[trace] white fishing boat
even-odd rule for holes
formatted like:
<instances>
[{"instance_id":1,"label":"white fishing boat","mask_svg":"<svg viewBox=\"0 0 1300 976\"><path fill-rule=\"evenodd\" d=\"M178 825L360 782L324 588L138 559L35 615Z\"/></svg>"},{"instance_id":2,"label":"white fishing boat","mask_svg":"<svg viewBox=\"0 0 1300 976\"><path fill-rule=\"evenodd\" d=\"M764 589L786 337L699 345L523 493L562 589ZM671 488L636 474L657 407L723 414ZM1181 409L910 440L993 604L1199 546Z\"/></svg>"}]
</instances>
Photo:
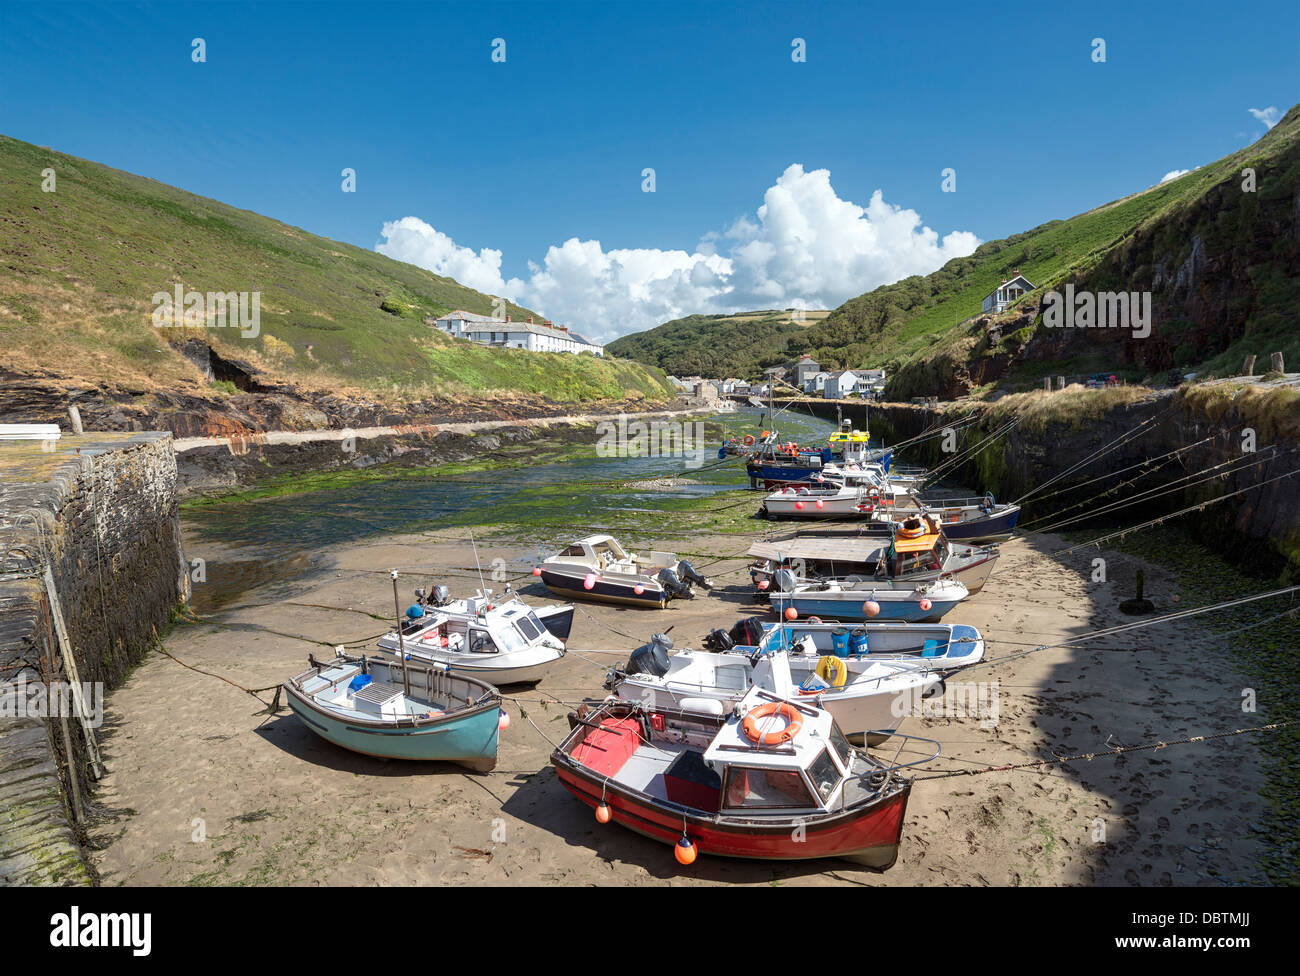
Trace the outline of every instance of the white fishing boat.
<instances>
[{"instance_id":1,"label":"white fishing boat","mask_svg":"<svg viewBox=\"0 0 1300 976\"><path fill-rule=\"evenodd\" d=\"M828 484L824 486L815 483L810 485L786 486L768 495L764 500L762 511L768 518L781 519L844 518L865 517L874 510L874 504L866 499L865 489L860 487L847 487Z\"/></svg>"},{"instance_id":2,"label":"white fishing boat","mask_svg":"<svg viewBox=\"0 0 1300 976\"><path fill-rule=\"evenodd\" d=\"M627 552L612 536L600 534L581 538L541 564L539 575L548 589L563 597L663 609L671 599L692 598L694 584L710 590L712 584L686 561L672 553L653 551L644 556Z\"/></svg>"},{"instance_id":3,"label":"white fishing boat","mask_svg":"<svg viewBox=\"0 0 1300 976\"><path fill-rule=\"evenodd\" d=\"M943 672L921 657L842 657L818 652L812 636L787 646L751 654L684 649L670 655L671 641L664 635L656 634L651 643L635 651L623 667L610 670L605 686L623 700L638 701L650 710L669 709L723 716L754 687L761 688L779 697L807 701L829 711L850 739L876 745L895 733L915 702L943 693Z\"/></svg>"},{"instance_id":4,"label":"white fishing boat","mask_svg":"<svg viewBox=\"0 0 1300 976\"><path fill-rule=\"evenodd\" d=\"M378 647L383 653L437 666L456 673L475 677L497 685L539 681L546 669L564 656L574 610L573 604L534 609L508 588L499 598L488 588L465 600L452 600L446 586L436 586L430 595L423 589L416 590L416 602L408 608L400 628L379 639Z\"/></svg>"}]
</instances>

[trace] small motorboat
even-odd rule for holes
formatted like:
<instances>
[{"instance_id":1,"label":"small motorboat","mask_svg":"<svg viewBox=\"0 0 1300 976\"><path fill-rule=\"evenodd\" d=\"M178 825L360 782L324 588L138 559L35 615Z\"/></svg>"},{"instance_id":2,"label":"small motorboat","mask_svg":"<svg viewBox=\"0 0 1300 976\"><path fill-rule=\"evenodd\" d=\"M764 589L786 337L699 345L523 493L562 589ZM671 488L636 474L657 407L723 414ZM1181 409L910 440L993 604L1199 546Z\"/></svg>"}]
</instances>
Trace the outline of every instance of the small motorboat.
<instances>
[{"instance_id":1,"label":"small motorboat","mask_svg":"<svg viewBox=\"0 0 1300 976\"><path fill-rule=\"evenodd\" d=\"M309 656L310 669L283 683L290 709L315 733L333 743L357 753L391 759L449 761L483 773L496 767L499 728L501 721L500 695L493 686L477 679L448 673L443 669L341 655L322 663Z\"/></svg>"},{"instance_id":2,"label":"small motorboat","mask_svg":"<svg viewBox=\"0 0 1300 976\"><path fill-rule=\"evenodd\" d=\"M791 620L816 616L834 621L864 621L869 620L918 622L938 621L969 595L967 587L954 579L946 578L916 583L908 587L884 587L871 578L848 577L817 582L796 583L792 588L775 590L770 593L771 605L780 618Z\"/></svg>"},{"instance_id":3,"label":"small motorboat","mask_svg":"<svg viewBox=\"0 0 1300 976\"><path fill-rule=\"evenodd\" d=\"M816 618L771 623L759 617L750 617L737 622L729 632L716 631L709 636L715 646L722 643L717 635L724 635L735 650L748 653L771 654L783 650L789 652L793 659L801 655L813 658L830 655L856 660L862 658L878 660L913 660L948 673L981 662L985 653L985 643L978 629L970 625L937 623L913 624L890 622L874 622L849 626L822 622Z\"/></svg>"},{"instance_id":4,"label":"small motorboat","mask_svg":"<svg viewBox=\"0 0 1300 976\"><path fill-rule=\"evenodd\" d=\"M1010 503L997 503L991 493L987 493L982 499L939 499L918 501L941 525L945 536L950 540L973 544L985 544L1006 541L1011 538L1021 510L1020 506Z\"/></svg>"},{"instance_id":5,"label":"small motorboat","mask_svg":"<svg viewBox=\"0 0 1300 976\"><path fill-rule=\"evenodd\" d=\"M948 541L933 515L920 515L917 524L910 528L903 523L887 522L859 535L809 535L755 542L747 552L754 558L749 570L760 598L796 583L848 578L873 580L878 588L912 588L918 583L951 576L973 593L979 592L993 572L1000 551L994 546L977 547Z\"/></svg>"},{"instance_id":6,"label":"small motorboat","mask_svg":"<svg viewBox=\"0 0 1300 976\"><path fill-rule=\"evenodd\" d=\"M788 485L765 497L761 512L770 519L849 518L866 517L874 510L874 504L866 499L864 489L832 485L828 482L823 485L815 482L810 485Z\"/></svg>"},{"instance_id":7,"label":"small motorboat","mask_svg":"<svg viewBox=\"0 0 1300 976\"><path fill-rule=\"evenodd\" d=\"M726 651L684 649L670 655L671 642L665 635L655 634L650 643L633 652L625 665L610 670L604 686L621 699L641 702L652 708L663 707L723 715L756 686L782 697L809 701L829 711L849 739L875 746L896 732L912 703L944 692L944 673L923 657L879 656L838 657L817 653L812 636L783 647L733 649L726 631L717 631L710 637L728 644Z\"/></svg>"},{"instance_id":8,"label":"small motorboat","mask_svg":"<svg viewBox=\"0 0 1300 976\"><path fill-rule=\"evenodd\" d=\"M423 588L415 590L416 600L407 610L399 631L393 630L378 640L379 651L391 655L405 654L408 659L500 685L538 681L549 666L564 657L574 611L573 604L543 608L532 608L507 586L504 595L495 598L491 589L482 589L466 600L451 600L447 586L435 586L430 594Z\"/></svg>"},{"instance_id":9,"label":"small motorboat","mask_svg":"<svg viewBox=\"0 0 1300 976\"><path fill-rule=\"evenodd\" d=\"M911 784L903 769L938 756L937 748L923 760L899 766L854 750L828 711L752 688L724 716L611 699L589 712L585 706L569 714L570 733L550 756L563 786L594 810L599 823L615 822L652 839L675 845L678 862L690 864L699 853L740 858L799 860L836 857L882 871L895 863Z\"/></svg>"},{"instance_id":10,"label":"small motorboat","mask_svg":"<svg viewBox=\"0 0 1300 976\"><path fill-rule=\"evenodd\" d=\"M626 552L614 538L608 535L592 535L575 542L541 564L541 579L548 589L563 597L663 609L671 599L688 599L693 597L693 586L711 589L711 582L696 571L690 563L671 553L652 551L646 556Z\"/></svg>"}]
</instances>

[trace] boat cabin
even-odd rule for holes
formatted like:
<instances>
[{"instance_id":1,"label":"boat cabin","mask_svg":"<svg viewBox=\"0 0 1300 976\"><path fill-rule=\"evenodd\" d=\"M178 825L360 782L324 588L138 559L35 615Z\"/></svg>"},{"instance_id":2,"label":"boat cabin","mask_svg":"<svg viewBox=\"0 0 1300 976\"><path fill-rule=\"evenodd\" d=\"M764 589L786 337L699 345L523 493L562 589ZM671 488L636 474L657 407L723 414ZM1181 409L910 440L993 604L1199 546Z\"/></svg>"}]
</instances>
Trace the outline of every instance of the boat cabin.
<instances>
[{"instance_id":1,"label":"boat cabin","mask_svg":"<svg viewBox=\"0 0 1300 976\"><path fill-rule=\"evenodd\" d=\"M742 698L736 713L721 717L702 712L645 709L634 703L611 702L601 707L561 749L580 770L612 788L622 788L664 806L725 816L816 814L839 808L847 776L853 775L854 751L829 712L805 704L787 701L755 687Z\"/></svg>"},{"instance_id":2,"label":"boat cabin","mask_svg":"<svg viewBox=\"0 0 1300 976\"><path fill-rule=\"evenodd\" d=\"M400 643L410 653L430 648L440 648L454 653L491 654L523 650L550 633L530 607L512 595L507 596L503 602L493 603L491 589L463 601L456 601L444 607L433 607L414 617L409 615L402 627L402 642L391 632L379 640L378 645L383 650L398 653Z\"/></svg>"}]
</instances>

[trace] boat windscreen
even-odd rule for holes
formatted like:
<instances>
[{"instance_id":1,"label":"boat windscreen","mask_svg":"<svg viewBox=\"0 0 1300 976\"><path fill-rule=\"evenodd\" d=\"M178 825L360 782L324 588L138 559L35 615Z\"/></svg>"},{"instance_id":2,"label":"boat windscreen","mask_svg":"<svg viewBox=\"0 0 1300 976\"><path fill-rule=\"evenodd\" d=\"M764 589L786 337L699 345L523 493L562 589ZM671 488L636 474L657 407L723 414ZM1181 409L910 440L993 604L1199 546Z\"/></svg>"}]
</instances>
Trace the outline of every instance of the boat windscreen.
<instances>
[{"instance_id":1,"label":"boat windscreen","mask_svg":"<svg viewBox=\"0 0 1300 976\"><path fill-rule=\"evenodd\" d=\"M810 764L808 768L809 777L823 802L827 801L834 792L842 777L830 756L827 750L823 749L819 755Z\"/></svg>"},{"instance_id":2,"label":"boat windscreen","mask_svg":"<svg viewBox=\"0 0 1300 976\"><path fill-rule=\"evenodd\" d=\"M850 763L852 755L852 749L838 724L833 723L831 733L831 743L843 766L846 770L850 769Z\"/></svg>"},{"instance_id":3,"label":"boat windscreen","mask_svg":"<svg viewBox=\"0 0 1300 976\"><path fill-rule=\"evenodd\" d=\"M542 626L534 614L530 612L528 615L517 618L514 622L514 626L524 638L526 642L530 643L535 640L543 631Z\"/></svg>"}]
</instances>

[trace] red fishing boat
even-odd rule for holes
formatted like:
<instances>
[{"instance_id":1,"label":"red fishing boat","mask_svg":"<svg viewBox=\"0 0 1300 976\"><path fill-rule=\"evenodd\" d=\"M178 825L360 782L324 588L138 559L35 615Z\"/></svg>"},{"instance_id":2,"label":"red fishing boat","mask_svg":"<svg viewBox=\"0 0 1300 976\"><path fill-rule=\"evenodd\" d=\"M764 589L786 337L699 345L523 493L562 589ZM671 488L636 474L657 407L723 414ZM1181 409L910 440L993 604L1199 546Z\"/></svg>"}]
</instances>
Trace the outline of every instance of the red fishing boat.
<instances>
[{"instance_id":1,"label":"red fishing boat","mask_svg":"<svg viewBox=\"0 0 1300 976\"><path fill-rule=\"evenodd\" d=\"M938 755L903 765L885 763L851 747L829 713L803 702L787 701L755 687L726 715L715 702L682 700L680 709L649 709L641 703L609 700L589 712L569 713L571 732L550 756L566 789L595 809L597 821L618 823L648 837L677 845L677 860L689 864L698 853L742 858L796 860L837 857L882 871L895 863L911 782L901 770Z\"/></svg>"}]
</instances>

